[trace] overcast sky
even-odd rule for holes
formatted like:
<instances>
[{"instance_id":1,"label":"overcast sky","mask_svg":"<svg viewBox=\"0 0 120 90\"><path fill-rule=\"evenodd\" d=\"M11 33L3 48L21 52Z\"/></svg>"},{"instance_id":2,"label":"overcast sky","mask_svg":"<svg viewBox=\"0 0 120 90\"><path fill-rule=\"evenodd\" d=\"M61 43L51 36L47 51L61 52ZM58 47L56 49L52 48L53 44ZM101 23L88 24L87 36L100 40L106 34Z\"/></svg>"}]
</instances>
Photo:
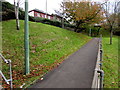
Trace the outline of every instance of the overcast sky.
<instances>
[{"instance_id":1,"label":"overcast sky","mask_svg":"<svg viewBox=\"0 0 120 90\"><path fill-rule=\"evenodd\" d=\"M37 9L41 10L46 11L46 0L28 0L29 2L29 11L36 8ZM54 10L59 10L60 8L60 3L64 0L47 0L47 12L50 13L54 13ZM11 3L12 5L14 2L14 0L5 0ZM23 3L20 7L24 8L24 1L26 0L21 0ZM104 0L91 0L94 1L101 1L101 2ZM109 0L112 1L116 1L114 0ZM16 1L17 1L18 0L16 0Z\"/></svg>"},{"instance_id":2,"label":"overcast sky","mask_svg":"<svg viewBox=\"0 0 120 90\"><path fill-rule=\"evenodd\" d=\"M36 9L34 8L41 10L46 11L46 0L28 0L29 2L29 10ZM48 13L54 13L54 10L59 10L60 6L60 3L64 0L47 0L47 9ZM12 5L14 2L14 0L5 0L11 3ZM24 4L22 4L21 7L24 8ZM26 0L21 0L23 2ZM16 0L16 1L17 1L18 0Z\"/></svg>"}]
</instances>

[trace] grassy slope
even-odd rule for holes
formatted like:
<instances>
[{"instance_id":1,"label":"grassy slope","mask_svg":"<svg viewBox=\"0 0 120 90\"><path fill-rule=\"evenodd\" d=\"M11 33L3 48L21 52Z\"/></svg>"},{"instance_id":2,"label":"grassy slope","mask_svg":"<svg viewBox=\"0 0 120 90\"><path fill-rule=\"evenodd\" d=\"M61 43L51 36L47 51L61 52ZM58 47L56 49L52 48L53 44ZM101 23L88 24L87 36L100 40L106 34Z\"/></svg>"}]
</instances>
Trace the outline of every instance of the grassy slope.
<instances>
[{"instance_id":1,"label":"grassy slope","mask_svg":"<svg viewBox=\"0 0 120 90\"><path fill-rule=\"evenodd\" d=\"M88 42L91 38L85 35L76 33L66 30L56 27L40 23L30 22L30 68L31 72L30 74L25 76L24 73L24 32L24 21L20 21L21 29L20 31L17 31L15 27L15 20L10 20L12 21L7 21L3 22L3 44L3 55L7 58L12 60L13 79L14 87L18 87L24 83L29 84L33 81L41 77L47 72L54 68L62 62L68 56L77 50L83 45ZM7 75L7 72L6 72L8 68L3 64L3 69L5 74ZM7 87L6 83L5 85L4 83L4 87Z\"/></svg>"},{"instance_id":2,"label":"grassy slope","mask_svg":"<svg viewBox=\"0 0 120 90\"><path fill-rule=\"evenodd\" d=\"M103 61L104 59L103 64L103 69L105 73L104 80L104 88L118 88L118 37L116 36L113 37L113 44L111 45L109 45L109 39L108 35L104 35L106 36L103 36L103 51L104 49L103 57Z\"/></svg>"}]
</instances>

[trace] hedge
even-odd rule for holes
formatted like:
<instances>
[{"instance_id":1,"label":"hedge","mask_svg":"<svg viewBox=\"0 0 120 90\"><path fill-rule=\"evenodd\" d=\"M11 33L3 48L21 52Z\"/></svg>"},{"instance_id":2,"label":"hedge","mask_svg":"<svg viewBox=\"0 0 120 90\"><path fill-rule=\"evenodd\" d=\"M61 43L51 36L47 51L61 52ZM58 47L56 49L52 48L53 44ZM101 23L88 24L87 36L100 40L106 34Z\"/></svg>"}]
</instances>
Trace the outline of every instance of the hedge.
<instances>
[{"instance_id":1,"label":"hedge","mask_svg":"<svg viewBox=\"0 0 120 90\"><path fill-rule=\"evenodd\" d=\"M44 18L38 17L31 17L34 21L35 22L40 22L46 24L53 25L58 27L62 27L62 22L57 21ZM67 27L74 28L75 26L68 23L64 23L64 26Z\"/></svg>"}]
</instances>

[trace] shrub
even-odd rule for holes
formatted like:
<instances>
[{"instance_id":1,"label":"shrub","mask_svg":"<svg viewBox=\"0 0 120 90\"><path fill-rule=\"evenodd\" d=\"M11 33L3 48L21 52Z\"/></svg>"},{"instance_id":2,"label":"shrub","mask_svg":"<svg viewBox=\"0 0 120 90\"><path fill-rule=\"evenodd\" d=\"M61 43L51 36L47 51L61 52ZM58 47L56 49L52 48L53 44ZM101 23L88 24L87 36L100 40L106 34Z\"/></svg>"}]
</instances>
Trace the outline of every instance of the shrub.
<instances>
[{"instance_id":1,"label":"shrub","mask_svg":"<svg viewBox=\"0 0 120 90\"><path fill-rule=\"evenodd\" d=\"M47 18L36 17L32 17L35 22L40 22L46 24L53 25L58 27L62 27L61 26L62 23L58 21L46 19Z\"/></svg>"},{"instance_id":2,"label":"shrub","mask_svg":"<svg viewBox=\"0 0 120 90\"><path fill-rule=\"evenodd\" d=\"M17 18L15 16L14 5L13 5L8 2L2 2L2 21L13 19ZM19 19L24 20L25 14L25 12L20 9L19 10ZM32 20L31 16L30 18L29 16L30 20ZM0 3L1 3L1 2L0 1ZM0 13L1 13L1 12L0 11Z\"/></svg>"}]
</instances>

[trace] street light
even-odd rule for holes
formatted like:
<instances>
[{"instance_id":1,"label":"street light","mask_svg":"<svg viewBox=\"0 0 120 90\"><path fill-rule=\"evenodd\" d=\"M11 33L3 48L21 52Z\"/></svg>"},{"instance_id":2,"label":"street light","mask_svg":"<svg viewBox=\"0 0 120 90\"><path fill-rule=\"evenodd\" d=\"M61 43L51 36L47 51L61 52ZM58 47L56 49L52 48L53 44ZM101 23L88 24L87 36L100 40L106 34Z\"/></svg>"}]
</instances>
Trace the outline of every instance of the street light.
<instances>
[{"instance_id":1,"label":"street light","mask_svg":"<svg viewBox=\"0 0 120 90\"><path fill-rule=\"evenodd\" d=\"M46 19L47 17L47 0L46 1Z\"/></svg>"},{"instance_id":2,"label":"street light","mask_svg":"<svg viewBox=\"0 0 120 90\"><path fill-rule=\"evenodd\" d=\"M63 0L63 10L62 21L62 28L64 28L64 4L65 0Z\"/></svg>"},{"instance_id":3,"label":"street light","mask_svg":"<svg viewBox=\"0 0 120 90\"><path fill-rule=\"evenodd\" d=\"M28 10L28 0L25 0L25 26L24 30L25 28L24 35L24 42L25 56L25 73L26 75L29 74L30 70L29 72L29 23Z\"/></svg>"}]
</instances>

